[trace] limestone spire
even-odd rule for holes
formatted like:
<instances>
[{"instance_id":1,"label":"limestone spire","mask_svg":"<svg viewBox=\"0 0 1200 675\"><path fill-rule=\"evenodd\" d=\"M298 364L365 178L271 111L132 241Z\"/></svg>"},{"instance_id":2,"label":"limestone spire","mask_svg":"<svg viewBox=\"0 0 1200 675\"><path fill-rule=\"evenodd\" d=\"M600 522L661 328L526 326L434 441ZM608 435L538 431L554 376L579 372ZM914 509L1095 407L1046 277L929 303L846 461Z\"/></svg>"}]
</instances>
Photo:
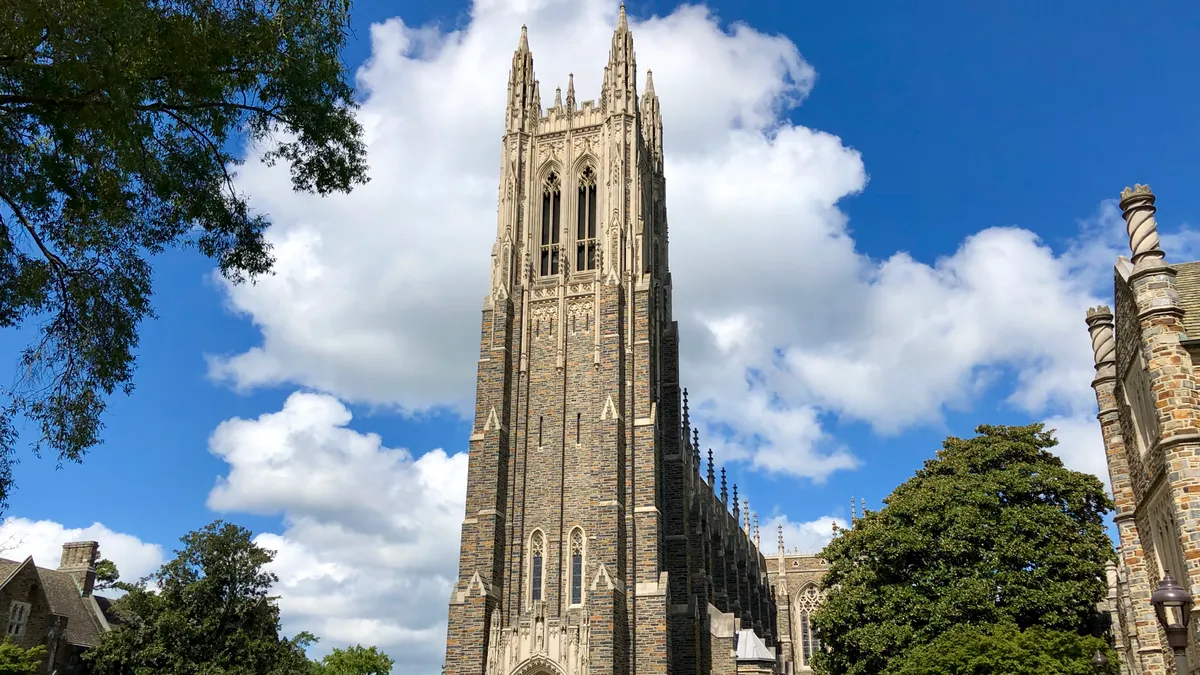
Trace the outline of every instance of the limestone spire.
<instances>
[{"instance_id":1,"label":"limestone spire","mask_svg":"<svg viewBox=\"0 0 1200 675\"><path fill-rule=\"evenodd\" d=\"M860 500L861 506L861 512L864 517L867 515L867 509L866 502L865 498L864 498Z\"/></svg>"},{"instance_id":2,"label":"limestone spire","mask_svg":"<svg viewBox=\"0 0 1200 675\"><path fill-rule=\"evenodd\" d=\"M1160 240L1154 215L1156 211L1154 195L1148 185L1135 184L1134 188L1126 187L1121 193L1120 207L1126 222L1132 255L1130 260L1136 268L1143 260L1150 262L1163 260L1165 255L1160 246Z\"/></svg>"},{"instance_id":3,"label":"limestone spire","mask_svg":"<svg viewBox=\"0 0 1200 675\"><path fill-rule=\"evenodd\" d=\"M566 100L566 104L568 113L573 113L576 109L576 99L573 78L573 73L569 73Z\"/></svg>"},{"instance_id":4,"label":"limestone spire","mask_svg":"<svg viewBox=\"0 0 1200 675\"><path fill-rule=\"evenodd\" d=\"M693 428L693 458L697 473L700 471L700 452L699 433L698 428Z\"/></svg>"},{"instance_id":5,"label":"limestone spire","mask_svg":"<svg viewBox=\"0 0 1200 675\"><path fill-rule=\"evenodd\" d=\"M563 106L561 87L556 87L555 92L555 96L554 107L557 109L561 109Z\"/></svg>"},{"instance_id":6,"label":"limestone spire","mask_svg":"<svg viewBox=\"0 0 1200 675\"><path fill-rule=\"evenodd\" d=\"M528 43L527 27L522 25L520 38L512 60L508 90L507 131L528 131L529 123L540 115L540 100L538 95L532 55Z\"/></svg>"},{"instance_id":7,"label":"limestone spire","mask_svg":"<svg viewBox=\"0 0 1200 675\"><path fill-rule=\"evenodd\" d=\"M710 487L715 485L714 478L715 480L714 470L713 451L709 447L707 456L708 460L707 467L707 481Z\"/></svg>"},{"instance_id":8,"label":"limestone spire","mask_svg":"<svg viewBox=\"0 0 1200 675\"><path fill-rule=\"evenodd\" d=\"M753 517L753 536L756 548L761 549L760 535L758 519L758 514L754 512Z\"/></svg>"},{"instance_id":9,"label":"limestone spire","mask_svg":"<svg viewBox=\"0 0 1200 675\"><path fill-rule=\"evenodd\" d=\"M743 529L749 535L750 533L750 528L751 512L748 498L743 497L743 511L745 519Z\"/></svg>"},{"instance_id":10,"label":"limestone spire","mask_svg":"<svg viewBox=\"0 0 1200 675\"><path fill-rule=\"evenodd\" d=\"M727 504L728 500L728 495L726 487L726 469L723 467L721 471L721 483L720 494L721 500L723 504Z\"/></svg>"},{"instance_id":11,"label":"limestone spire","mask_svg":"<svg viewBox=\"0 0 1200 675\"><path fill-rule=\"evenodd\" d=\"M621 5L616 29L613 34L609 60L607 65L603 97L606 104L608 114L632 114L636 112L638 104L636 89L636 63L632 35L630 31L624 5Z\"/></svg>"},{"instance_id":12,"label":"limestone spire","mask_svg":"<svg viewBox=\"0 0 1200 675\"><path fill-rule=\"evenodd\" d=\"M616 30L619 32L628 32L628 25L625 7L624 3L622 2L619 8L618 24Z\"/></svg>"},{"instance_id":13,"label":"limestone spire","mask_svg":"<svg viewBox=\"0 0 1200 675\"><path fill-rule=\"evenodd\" d=\"M646 84L645 95L650 96L654 96L655 94L653 82L652 70L648 69L646 75Z\"/></svg>"},{"instance_id":14,"label":"limestone spire","mask_svg":"<svg viewBox=\"0 0 1200 675\"><path fill-rule=\"evenodd\" d=\"M781 558L784 554L785 550L784 542L783 529L782 523L777 524L777 550Z\"/></svg>"},{"instance_id":15,"label":"limestone spire","mask_svg":"<svg viewBox=\"0 0 1200 675\"><path fill-rule=\"evenodd\" d=\"M733 513L740 528L738 489L736 483L733 486L732 495Z\"/></svg>"},{"instance_id":16,"label":"limestone spire","mask_svg":"<svg viewBox=\"0 0 1200 675\"><path fill-rule=\"evenodd\" d=\"M850 514L851 516L851 523L857 520L856 505L855 500L852 496L850 502L851 510Z\"/></svg>"}]
</instances>

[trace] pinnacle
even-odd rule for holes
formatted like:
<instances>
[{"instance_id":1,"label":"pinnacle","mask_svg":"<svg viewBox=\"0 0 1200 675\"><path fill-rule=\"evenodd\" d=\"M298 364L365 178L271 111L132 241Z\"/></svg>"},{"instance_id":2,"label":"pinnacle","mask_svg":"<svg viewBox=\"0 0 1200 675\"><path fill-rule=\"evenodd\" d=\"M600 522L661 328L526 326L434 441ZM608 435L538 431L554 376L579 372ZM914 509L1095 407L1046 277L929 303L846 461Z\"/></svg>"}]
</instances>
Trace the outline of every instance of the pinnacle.
<instances>
[{"instance_id":1,"label":"pinnacle","mask_svg":"<svg viewBox=\"0 0 1200 675\"><path fill-rule=\"evenodd\" d=\"M646 88L645 93L649 95L654 95L654 89L652 71L648 69L646 73Z\"/></svg>"},{"instance_id":2,"label":"pinnacle","mask_svg":"<svg viewBox=\"0 0 1200 675\"><path fill-rule=\"evenodd\" d=\"M618 31L623 32L628 30L628 24L624 2L620 5L617 29Z\"/></svg>"},{"instance_id":3,"label":"pinnacle","mask_svg":"<svg viewBox=\"0 0 1200 675\"><path fill-rule=\"evenodd\" d=\"M519 43L517 48L518 52L528 52L529 50L527 31L527 27L524 23L521 27L521 33Z\"/></svg>"}]
</instances>

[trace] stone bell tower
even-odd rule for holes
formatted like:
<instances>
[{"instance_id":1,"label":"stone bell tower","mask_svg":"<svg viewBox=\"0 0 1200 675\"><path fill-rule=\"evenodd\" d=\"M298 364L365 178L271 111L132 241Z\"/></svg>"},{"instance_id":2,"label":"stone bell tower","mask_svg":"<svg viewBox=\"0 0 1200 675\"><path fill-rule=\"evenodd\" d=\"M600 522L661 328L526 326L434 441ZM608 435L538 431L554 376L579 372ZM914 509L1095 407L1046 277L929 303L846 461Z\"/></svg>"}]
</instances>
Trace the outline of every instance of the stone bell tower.
<instances>
[{"instance_id":1,"label":"stone bell tower","mask_svg":"<svg viewBox=\"0 0 1200 675\"><path fill-rule=\"evenodd\" d=\"M735 638L760 673L773 643L774 606L763 559L749 530L713 489L713 469L702 479L698 435L690 429L678 375L678 328L672 318L661 118L651 72L646 71L646 92L638 97L633 39L621 7L598 100L577 101L572 75L545 111L524 26L510 71L500 174L496 239L492 250L490 287L483 304L476 398L458 576L449 605L446 675L701 675L735 671L732 663L717 666L712 653L730 661Z\"/></svg>"}]
</instances>

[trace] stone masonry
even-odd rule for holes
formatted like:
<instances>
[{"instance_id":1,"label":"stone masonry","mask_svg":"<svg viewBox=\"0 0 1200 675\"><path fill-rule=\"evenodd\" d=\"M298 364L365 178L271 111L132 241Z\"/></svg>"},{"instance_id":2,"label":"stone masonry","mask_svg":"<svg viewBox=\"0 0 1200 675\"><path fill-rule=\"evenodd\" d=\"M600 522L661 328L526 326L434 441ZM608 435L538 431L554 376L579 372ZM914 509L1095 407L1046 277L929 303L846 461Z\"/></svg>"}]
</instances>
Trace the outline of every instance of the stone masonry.
<instances>
[{"instance_id":1,"label":"stone masonry","mask_svg":"<svg viewBox=\"0 0 1200 675\"><path fill-rule=\"evenodd\" d=\"M1087 326L1091 336L1096 373L1093 383L1116 509L1114 521L1119 533L1118 564L1109 574L1115 642L1122 659L1122 672L1134 675L1175 672L1174 664L1150 602L1150 595L1167 573L1200 598L1200 395L1197 387L1200 377L1195 365L1200 357L1200 338L1200 263L1167 264L1157 231L1155 197L1148 186L1136 185L1121 192L1121 206L1129 235L1131 258L1119 257L1115 267L1115 311L1103 305L1087 311ZM1193 673L1200 673L1200 656L1193 629L1189 655Z\"/></svg>"},{"instance_id":2,"label":"stone masonry","mask_svg":"<svg viewBox=\"0 0 1200 675\"><path fill-rule=\"evenodd\" d=\"M762 657L775 654L775 606L767 578L767 563L750 531L750 514L730 500L723 479L719 493L710 454L704 477L697 433L690 428L686 394L679 386L677 324L672 318L661 116L650 71L639 99L632 36L622 7L598 99L576 103L573 76L544 111L525 27L512 60L502 143L496 241L492 249L490 288L483 305L476 399L458 577L450 600L445 671L447 675L707 675L738 670L738 653L747 653L745 672L774 672L780 668Z\"/></svg>"}]
</instances>

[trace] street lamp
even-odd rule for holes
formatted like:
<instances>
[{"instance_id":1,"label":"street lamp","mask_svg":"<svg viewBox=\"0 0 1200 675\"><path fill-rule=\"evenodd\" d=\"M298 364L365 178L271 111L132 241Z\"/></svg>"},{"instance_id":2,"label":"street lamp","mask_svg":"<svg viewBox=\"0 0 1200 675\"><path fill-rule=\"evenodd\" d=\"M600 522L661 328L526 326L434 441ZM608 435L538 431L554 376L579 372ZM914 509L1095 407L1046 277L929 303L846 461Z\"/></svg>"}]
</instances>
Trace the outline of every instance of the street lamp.
<instances>
[{"instance_id":1,"label":"street lamp","mask_svg":"<svg viewBox=\"0 0 1200 675\"><path fill-rule=\"evenodd\" d=\"M1188 591L1178 585L1168 572L1150 598L1159 622L1166 634L1168 643L1175 655L1176 673L1180 675L1188 675L1188 664L1186 650L1188 643L1188 627L1192 606L1192 597Z\"/></svg>"},{"instance_id":2,"label":"street lamp","mask_svg":"<svg viewBox=\"0 0 1200 675\"><path fill-rule=\"evenodd\" d=\"M1109 660L1101 650L1097 650L1091 660L1091 664L1095 673L1100 674L1107 675L1108 673Z\"/></svg>"}]
</instances>

